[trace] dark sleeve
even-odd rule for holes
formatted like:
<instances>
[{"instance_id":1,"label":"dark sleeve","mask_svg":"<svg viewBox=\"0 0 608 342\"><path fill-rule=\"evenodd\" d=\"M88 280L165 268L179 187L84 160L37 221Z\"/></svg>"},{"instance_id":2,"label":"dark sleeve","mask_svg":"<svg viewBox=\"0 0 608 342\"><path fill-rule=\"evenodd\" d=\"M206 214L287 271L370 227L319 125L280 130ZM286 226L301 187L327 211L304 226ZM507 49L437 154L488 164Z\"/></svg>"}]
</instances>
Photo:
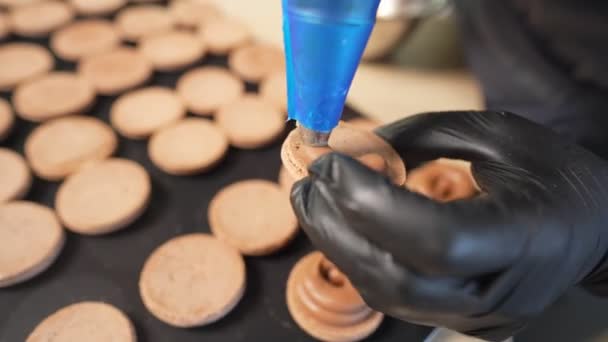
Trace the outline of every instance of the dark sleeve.
<instances>
[{"instance_id":1,"label":"dark sleeve","mask_svg":"<svg viewBox=\"0 0 608 342\"><path fill-rule=\"evenodd\" d=\"M599 296L608 297L608 261L606 255L603 260L599 263L598 269L594 270L591 275L587 277L581 285L587 290L592 293Z\"/></svg>"},{"instance_id":2,"label":"dark sleeve","mask_svg":"<svg viewBox=\"0 0 608 342\"><path fill-rule=\"evenodd\" d=\"M566 135L604 157L608 159L608 1L554 0L512 0L498 1L476 0L454 0L467 50L467 59L483 88L488 109L516 112Z\"/></svg>"}]
</instances>

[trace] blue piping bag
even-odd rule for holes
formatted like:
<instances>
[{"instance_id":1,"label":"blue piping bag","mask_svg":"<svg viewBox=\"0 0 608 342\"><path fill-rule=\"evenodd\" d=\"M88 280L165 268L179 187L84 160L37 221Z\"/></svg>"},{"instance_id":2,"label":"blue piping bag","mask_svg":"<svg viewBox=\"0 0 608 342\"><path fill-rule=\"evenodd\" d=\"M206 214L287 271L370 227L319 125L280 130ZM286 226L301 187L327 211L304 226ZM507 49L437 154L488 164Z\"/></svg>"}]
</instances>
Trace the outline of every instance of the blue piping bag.
<instances>
[{"instance_id":1,"label":"blue piping bag","mask_svg":"<svg viewBox=\"0 0 608 342\"><path fill-rule=\"evenodd\" d=\"M286 59L289 119L296 120L300 126L312 132L328 135L340 120L349 88L376 20L376 14L380 0L282 0L284 41Z\"/></svg>"}]
</instances>

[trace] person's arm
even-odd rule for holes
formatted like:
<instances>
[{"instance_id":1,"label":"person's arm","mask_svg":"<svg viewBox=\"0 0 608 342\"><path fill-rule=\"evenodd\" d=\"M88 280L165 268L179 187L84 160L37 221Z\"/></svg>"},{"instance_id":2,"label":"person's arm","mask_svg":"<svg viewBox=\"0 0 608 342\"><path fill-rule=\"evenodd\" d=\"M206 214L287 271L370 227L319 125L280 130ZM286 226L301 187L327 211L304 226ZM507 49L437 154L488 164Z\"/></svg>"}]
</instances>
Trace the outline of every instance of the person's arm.
<instances>
[{"instance_id":1,"label":"person's arm","mask_svg":"<svg viewBox=\"0 0 608 342\"><path fill-rule=\"evenodd\" d=\"M310 167L310 176L297 183L292 190L292 204L303 228L314 244L348 276L369 305L392 316L415 323L442 326L490 340L499 341L517 332L532 317L543 311L569 288L578 284L595 283L602 278L608 242L608 163L590 152L545 128L513 114L498 112L451 112L418 115L380 128L377 133L391 143L402 156L410 169L426 161L444 157L471 161L473 174L483 194L473 199L439 203L391 184L388 180L346 156L335 154L323 156Z\"/></svg>"},{"instance_id":2,"label":"person's arm","mask_svg":"<svg viewBox=\"0 0 608 342\"><path fill-rule=\"evenodd\" d=\"M488 109L512 111L570 137L604 158L608 158L608 135L604 128L608 126L608 117L605 113L608 104L608 3L603 1L543 0L511 0L497 1L475 0L454 0L454 4L459 21L469 64L482 87Z\"/></svg>"}]
</instances>

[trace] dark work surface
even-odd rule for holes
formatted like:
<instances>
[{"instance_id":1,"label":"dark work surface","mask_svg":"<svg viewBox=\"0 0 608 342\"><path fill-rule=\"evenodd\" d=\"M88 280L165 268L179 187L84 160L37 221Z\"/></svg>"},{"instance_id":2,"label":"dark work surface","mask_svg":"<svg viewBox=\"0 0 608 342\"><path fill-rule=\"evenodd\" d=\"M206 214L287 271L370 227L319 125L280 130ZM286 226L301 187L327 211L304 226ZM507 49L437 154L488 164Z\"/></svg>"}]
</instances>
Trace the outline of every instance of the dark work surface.
<instances>
[{"instance_id":1,"label":"dark work surface","mask_svg":"<svg viewBox=\"0 0 608 342\"><path fill-rule=\"evenodd\" d=\"M165 174L153 165L147 155L147 142L130 140L121 137L116 156L135 160L146 168L151 175L153 186L151 203L143 216L125 230L103 237L86 237L69 233L65 248L54 265L41 275L23 284L0 290L0 342L21 342L41 320L58 309L71 303L86 300L96 300L108 302L123 310L135 324L139 341L161 342L170 341L312 341L291 319L285 303L285 286L289 271L298 259L313 249L303 232L283 251L271 256L246 258L247 274L246 294L236 308L223 319L209 326L193 329L177 329L164 324L147 312L140 299L138 288L139 273L148 255L158 246L172 237L193 232L209 232L206 211L211 198L223 187L236 181L254 178L276 181L280 165L280 146L282 139L267 148L250 151L231 149L223 163L209 173L190 177L178 177ZM422 341L429 330L388 319L372 339L380 341ZM27 199L53 207L55 194L59 185L36 179ZM23 153L24 140L36 125L18 120L12 135L0 145ZM108 114L115 97L99 97L95 106L86 114L96 116L109 124ZM182 72L169 73L156 73L151 83L173 88ZM201 64L226 64L225 58L209 56ZM74 70L74 65L57 60L57 69ZM248 84L248 91L256 92L257 86ZM347 110L346 117L356 116L352 111ZM10 99L10 94L4 94L3 98ZM47 41L35 41L47 45Z\"/></svg>"},{"instance_id":2,"label":"dark work surface","mask_svg":"<svg viewBox=\"0 0 608 342\"><path fill-rule=\"evenodd\" d=\"M194 232L209 232L206 211L209 201L218 190L235 181L254 178L276 180L280 164L280 140L268 148L252 151L231 149L225 161L214 170L201 176L185 177L168 176L154 167L147 156L146 142L120 138L120 145L116 155L134 160L143 165L151 175L153 186L152 200L145 214L131 226L120 232L101 237L85 237L69 233L65 248L54 265L41 275L23 284L0 290L0 342L21 342L37 323L56 310L71 303L86 300L106 301L122 309L135 324L139 341L161 342L218 341L312 341L309 337L296 326L288 313L284 298L287 276L294 263L313 248L302 232L291 245L280 253L266 257L246 258L247 272L247 288L244 297L237 307L223 319L209 326L193 329L177 329L160 322L147 312L140 299L137 285L140 271L145 260L153 249L174 236ZM518 337L516 341L589 341L607 327L608 302L576 292L568 295ZM422 342L429 329L387 319L369 340L375 341ZM36 179L26 199L53 207L54 197L59 184ZM19 119L12 135L0 145L22 152L25 139L35 126ZM108 112L115 97L98 97L96 105L87 113L108 122ZM182 72L174 73L156 73L151 83L172 87ZM217 57L207 57L201 64L225 64L225 59ZM57 60L57 68L71 71L74 66ZM345 117L353 117L355 113L347 109ZM256 91L255 85L248 85L248 91ZM4 94L3 98L10 99L10 94ZM46 41L37 42L48 46Z\"/></svg>"}]
</instances>

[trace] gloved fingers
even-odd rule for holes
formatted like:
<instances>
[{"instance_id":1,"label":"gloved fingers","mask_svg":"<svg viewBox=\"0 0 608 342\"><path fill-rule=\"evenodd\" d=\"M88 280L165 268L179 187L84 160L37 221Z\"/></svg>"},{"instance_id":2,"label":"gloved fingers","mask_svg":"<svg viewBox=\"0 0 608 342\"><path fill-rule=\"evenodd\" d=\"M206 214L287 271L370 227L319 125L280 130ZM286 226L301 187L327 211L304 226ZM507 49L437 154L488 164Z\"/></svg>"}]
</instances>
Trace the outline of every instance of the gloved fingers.
<instances>
[{"instance_id":1,"label":"gloved fingers","mask_svg":"<svg viewBox=\"0 0 608 342\"><path fill-rule=\"evenodd\" d=\"M476 182L479 186L483 194L491 196L495 198L501 198L502 201L522 206L522 210L525 211L543 199L538 196L547 191L545 184L548 178L543 179L542 176L531 172L515 164L508 164L500 162L490 161L485 161L472 164L471 169L472 174Z\"/></svg>"},{"instance_id":2,"label":"gloved fingers","mask_svg":"<svg viewBox=\"0 0 608 342\"><path fill-rule=\"evenodd\" d=\"M295 184L293 190L293 205L303 228L315 246L319 249L346 274L368 304L376 309L410 321L428 322L438 314L473 315L483 312L496 303L497 297L481 291L477 283L457 277L425 276L410 270L394 259L392 254L373 244L367 239L349 228L349 223L341 214L339 209L331 201L331 197L321 195L329 190L326 185L310 179L306 179Z\"/></svg>"},{"instance_id":3,"label":"gloved fingers","mask_svg":"<svg viewBox=\"0 0 608 342\"><path fill-rule=\"evenodd\" d=\"M493 139L497 139L498 135L502 132L501 127L504 121L499 117L506 114L491 112L459 111L461 112L440 112L420 114L403 119L379 128L375 132L392 145L400 154L410 168L418 166L422 163L442 157L467 160L474 163L478 161L497 160L501 159L500 151L495 148Z\"/></svg>"},{"instance_id":4,"label":"gloved fingers","mask_svg":"<svg viewBox=\"0 0 608 342\"><path fill-rule=\"evenodd\" d=\"M351 242L341 240L342 236L330 236L326 234L345 234L346 230L356 233L388 253L399 262L422 274L449 276L473 276L497 271L513 263L519 256L527 238L521 225L515 224L500 206L493 204L491 197L445 203L439 203L391 184L388 180L349 157L337 154L328 154L313 163L310 169L309 197L304 198L295 193L295 200L307 202L294 207L297 213L305 207L310 211L314 210L314 217L318 220L332 220L334 215L339 215L345 227L336 232L324 230L317 222L309 224L308 233L317 237L317 244L329 240L332 245ZM361 248L358 243L350 248Z\"/></svg>"},{"instance_id":5,"label":"gloved fingers","mask_svg":"<svg viewBox=\"0 0 608 342\"><path fill-rule=\"evenodd\" d=\"M379 128L376 133L387 141L397 150L409 169L415 168L425 162L437 159L441 157L466 160L472 162L472 173L477 183L485 193L518 197L524 199L543 189L542 183L546 180L527 170L533 166L539 170L534 154L529 153L530 146L535 146L549 140L556 140L554 133L530 121L511 113L483 111L460 111L458 112L442 112L419 114ZM555 153L561 158L564 153L564 146L555 146ZM513 191L517 184L528 192L520 194ZM538 173L548 173L553 170L544 170Z\"/></svg>"},{"instance_id":6,"label":"gloved fingers","mask_svg":"<svg viewBox=\"0 0 608 342\"><path fill-rule=\"evenodd\" d=\"M291 195L292 205L300 224L311 240L314 246L318 248L344 272L351 276L376 272L376 264L383 264L379 259L391 256L385 253L381 253L367 241L359 237L350 230L332 228L339 222L344 222L341 215L331 203L327 203L321 193L325 191L325 185L315 185L309 177L294 184Z\"/></svg>"}]
</instances>

